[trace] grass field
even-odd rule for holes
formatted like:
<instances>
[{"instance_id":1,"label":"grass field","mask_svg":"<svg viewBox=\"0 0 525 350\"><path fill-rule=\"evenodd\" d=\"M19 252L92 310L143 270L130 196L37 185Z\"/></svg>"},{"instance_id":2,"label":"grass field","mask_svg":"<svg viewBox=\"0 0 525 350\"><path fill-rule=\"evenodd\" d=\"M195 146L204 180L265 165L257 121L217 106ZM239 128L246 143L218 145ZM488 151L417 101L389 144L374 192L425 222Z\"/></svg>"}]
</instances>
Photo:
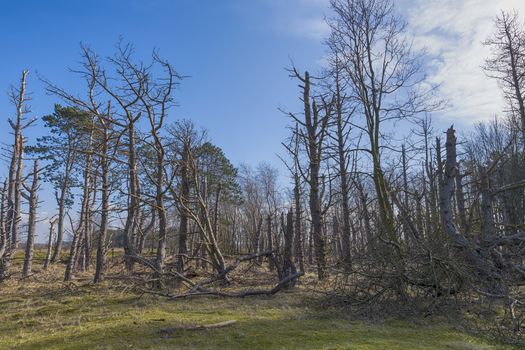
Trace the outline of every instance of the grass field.
<instances>
[{"instance_id":1,"label":"grass field","mask_svg":"<svg viewBox=\"0 0 525 350\"><path fill-rule=\"evenodd\" d=\"M337 310L319 309L306 292L300 289L281 293L271 297L256 297L241 299L228 299L208 297L171 301L147 294L141 296L126 289L123 284L109 280L98 286L91 285L88 279L66 285L59 282L45 282L60 280L61 266L45 273L37 270L35 275L26 280L20 280L15 276L5 284L0 285L0 349L218 349L454 349L463 350L486 349L512 349L511 347L499 346L459 331L450 325L432 320L392 320L373 323L349 319ZM206 325L229 320L237 320L235 324L211 330L187 330L188 325Z\"/></svg>"}]
</instances>

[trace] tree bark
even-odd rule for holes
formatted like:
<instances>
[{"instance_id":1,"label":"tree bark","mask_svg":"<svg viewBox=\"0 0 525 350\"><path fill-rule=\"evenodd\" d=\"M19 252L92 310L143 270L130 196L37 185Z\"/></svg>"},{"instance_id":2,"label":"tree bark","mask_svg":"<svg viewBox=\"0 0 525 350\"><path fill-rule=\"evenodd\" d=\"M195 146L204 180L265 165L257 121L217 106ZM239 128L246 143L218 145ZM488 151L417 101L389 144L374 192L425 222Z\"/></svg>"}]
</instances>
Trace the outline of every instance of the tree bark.
<instances>
[{"instance_id":1,"label":"tree bark","mask_svg":"<svg viewBox=\"0 0 525 350\"><path fill-rule=\"evenodd\" d=\"M301 201L300 186L298 170L296 169L294 176L294 190L295 212L295 228L294 241L295 257L295 261L298 266L300 271L304 272L304 266L303 243L303 237L301 227L301 216L302 212L301 205Z\"/></svg>"},{"instance_id":2,"label":"tree bark","mask_svg":"<svg viewBox=\"0 0 525 350\"><path fill-rule=\"evenodd\" d=\"M23 277L27 277L31 273L32 267L35 235L36 217L37 216L36 212L38 204L39 173L38 163L35 159L33 169L33 178L32 185L29 191L29 208L28 227L24 261L23 269L22 273Z\"/></svg>"},{"instance_id":3,"label":"tree bark","mask_svg":"<svg viewBox=\"0 0 525 350\"><path fill-rule=\"evenodd\" d=\"M110 139L109 136L109 126L101 119L103 131L103 138L101 148L100 164L101 170L101 220L97 248L95 272L94 279L94 283L98 283L103 280L106 266L106 244L109 214L109 183L110 161L108 158L109 146Z\"/></svg>"},{"instance_id":4,"label":"tree bark","mask_svg":"<svg viewBox=\"0 0 525 350\"><path fill-rule=\"evenodd\" d=\"M270 214L269 215L268 213L266 223L267 221L267 238L268 242L267 251L273 251L273 247L272 226L272 218ZM270 257L268 260L269 268L269 272L273 272L275 268L275 264L274 260Z\"/></svg>"},{"instance_id":5,"label":"tree bark","mask_svg":"<svg viewBox=\"0 0 525 350\"><path fill-rule=\"evenodd\" d=\"M182 273L184 270L184 256L188 253L187 245L188 223L188 215L183 209L180 213L180 225L178 245L177 272ZM190 187L188 170L189 152L190 152L189 145L185 143L183 151L181 169L181 189L180 200L188 202L190 194Z\"/></svg>"},{"instance_id":6,"label":"tree bark","mask_svg":"<svg viewBox=\"0 0 525 350\"><path fill-rule=\"evenodd\" d=\"M56 223L56 219L54 219L50 221L50 227L49 231L47 248L45 261L44 262L44 267L43 265L44 270L47 270L51 260L51 256L53 248L54 234L54 228Z\"/></svg>"}]
</instances>

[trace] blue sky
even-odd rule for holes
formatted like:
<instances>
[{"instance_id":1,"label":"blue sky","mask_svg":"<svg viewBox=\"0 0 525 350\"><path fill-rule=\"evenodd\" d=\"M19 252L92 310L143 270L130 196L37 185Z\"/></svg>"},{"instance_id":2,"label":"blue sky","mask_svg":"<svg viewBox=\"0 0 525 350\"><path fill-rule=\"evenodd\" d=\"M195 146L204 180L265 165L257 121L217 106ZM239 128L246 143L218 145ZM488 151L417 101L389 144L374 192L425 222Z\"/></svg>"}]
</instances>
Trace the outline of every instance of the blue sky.
<instances>
[{"instance_id":1,"label":"blue sky","mask_svg":"<svg viewBox=\"0 0 525 350\"><path fill-rule=\"evenodd\" d=\"M316 71L325 51L321 41L327 30L323 17L328 13L328 0L93 0L4 1L0 2L0 46L2 50L0 70L0 115L4 118L13 112L5 94L10 84L17 84L22 69L30 68L29 89L33 94L32 109L36 117L50 112L57 98L45 94L36 72L73 91L80 89L78 78L68 72L68 68L75 68L80 58L79 42L86 43L102 56L110 55L120 36L136 46L137 56L147 59L152 48L158 48L163 56L172 62L180 73L189 76L183 83L177 97L181 107L173 112L173 118L191 118L198 124L207 128L214 142L223 148L228 156L237 164L242 161L252 164L262 161L275 161L275 154L281 151L280 142L286 135L286 118L278 111L278 107L296 111L298 107L296 83L289 79L285 70L292 58L298 67ZM436 121L465 123L489 118L501 110L501 97L495 83L485 78L479 68L487 52L480 44L492 29L491 20L500 8L525 7L519 0L486 1L482 0L410 0L396 1L398 9L409 21L409 35L415 38L415 46L427 47L434 57L429 66L429 80L443 85L443 94L452 101L453 108ZM29 137L42 133L41 125L30 130ZM6 140L6 128L1 128L1 140Z\"/></svg>"},{"instance_id":2,"label":"blue sky","mask_svg":"<svg viewBox=\"0 0 525 350\"><path fill-rule=\"evenodd\" d=\"M90 45L101 56L111 55L120 36L134 45L137 57L147 60L153 48L159 49L162 56L170 61L181 74L187 76L176 95L180 107L173 110L171 119L190 118L199 126L207 128L212 141L223 149L236 166L243 162L254 166L262 160L280 165L276 153L283 152L280 143L287 135L286 118L277 108L299 109L296 83L290 80L285 70L292 57L297 65L315 70L324 52L319 36L313 32L293 32L278 2L262 0L246 1L241 0L111 1L70 1L63 0L33 1L0 1L0 46L2 50L0 70L0 117L4 121L0 130L0 141L12 143L6 121L15 112L7 97L9 85L17 85L22 69L29 68L28 89L32 94L31 115L38 117L52 112L54 103L59 102L56 97L47 95L36 75L41 75L63 87L79 93L83 91L78 77L67 70L77 67L80 57L80 42ZM54 214L55 201L47 185L41 193L42 204L41 217ZM30 143L45 131L41 122L26 132ZM0 169L2 177L6 174L6 165ZM39 233L45 234L45 224L42 225Z\"/></svg>"},{"instance_id":3,"label":"blue sky","mask_svg":"<svg viewBox=\"0 0 525 350\"><path fill-rule=\"evenodd\" d=\"M102 56L111 55L119 36L135 45L137 56L146 59L153 48L158 48L162 56L169 60L182 75L191 76L183 82L177 95L180 107L173 111L172 120L189 117L199 126L206 127L213 142L222 148L236 166L243 162L254 165L261 161L280 164L276 154L282 152L281 142L287 135L286 118L277 108L300 111L296 82L290 80L286 71L291 58L300 69L319 70L325 51L321 41L328 31L324 19L328 11L328 0L81 0L0 0L0 94L1 142L11 142L6 120L14 112L6 93L10 84L16 85L24 68L30 69L28 88L32 93L32 115L39 117L52 112L53 104L59 101L55 97L46 95L36 73L74 92L81 92L78 77L68 72L68 68L76 68L80 58L80 42L86 43ZM451 108L437 116L436 125L443 128L453 122L467 129L474 121L490 118L502 109L501 95L496 84L485 77L479 68L489 51L480 44L492 30L492 19L500 9L518 8L525 14L525 4L520 0L397 0L396 6L409 22L408 30L416 48L428 47L431 56L428 61L428 80L442 85L442 95L451 101ZM52 213L55 206L49 191L45 191L43 210ZM29 142L44 131L41 122L28 132Z\"/></svg>"},{"instance_id":4,"label":"blue sky","mask_svg":"<svg viewBox=\"0 0 525 350\"><path fill-rule=\"evenodd\" d=\"M158 48L163 56L172 62L180 73L190 77L183 82L177 97L180 107L173 111L173 118L191 118L198 124L207 128L214 142L223 148L236 164L241 160L253 164L261 160L274 161L274 153L279 151L279 143L286 134L284 127L286 118L276 109L280 106L294 108L297 94L295 84L288 77L284 69L289 63L289 57L293 57L298 65L315 69L317 60L322 56L324 49L317 39L292 33L285 34L274 26L273 7L265 1L214 0L138 1L52 1L2 1L0 7L0 29L4 34L0 39L0 45L3 49L0 71L0 91L5 92L10 84L16 84L23 68L30 68L29 89L33 94L32 109L34 115L39 116L50 112L57 98L45 95L36 73L74 91L79 89L79 81L67 68L75 68L79 60L79 42L86 43L102 56L110 55L120 35L135 45L138 57L147 59L151 49ZM0 113L4 118L13 111L6 97L0 99ZM41 134L41 126L36 126L28 135ZM2 140L7 137L2 129Z\"/></svg>"}]
</instances>

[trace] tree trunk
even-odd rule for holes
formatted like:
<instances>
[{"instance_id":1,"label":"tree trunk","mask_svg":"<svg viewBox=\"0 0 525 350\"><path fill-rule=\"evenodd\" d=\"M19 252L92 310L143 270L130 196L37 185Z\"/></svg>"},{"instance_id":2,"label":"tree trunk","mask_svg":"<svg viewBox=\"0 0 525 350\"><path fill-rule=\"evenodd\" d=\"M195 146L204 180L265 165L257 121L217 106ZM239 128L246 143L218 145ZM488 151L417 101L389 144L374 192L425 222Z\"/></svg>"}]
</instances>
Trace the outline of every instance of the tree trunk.
<instances>
[{"instance_id":1,"label":"tree trunk","mask_svg":"<svg viewBox=\"0 0 525 350\"><path fill-rule=\"evenodd\" d=\"M154 275L154 286L159 289L162 285L162 276L164 272L166 256L167 236L167 216L164 204L164 192L163 188L164 178L164 150L159 140L156 145L157 157L155 188L156 188L155 201L159 223L158 232L158 237L156 257L155 265L156 271Z\"/></svg>"},{"instance_id":2,"label":"tree trunk","mask_svg":"<svg viewBox=\"0 0 525 350\"><path fill-rule=\"evenodd\" d=\"M109 136L108 125L103 125L104 130L103 141L100 160L101 166L101 222L99 230L99 236L97 250L94 283L98 283L103 280L106 266L106 243L109 215L109 179L110 163L108 158Z\"/></svg>"},{"instance_id":3,"label":"tree trunk","mask_svg":"<svg viewBox=\"0 0 525 350\"><path fill-rule=\"evenodd\" d=\"M458 163L457 167L456 180L456 203L458 212L460 227L463 231L467 237L469 233L469 228L466 211L465 204L465 200L462 181L463 177L460 172L460 168Z\"/></svg>"},{"instance_id":4,"label":"tree trunk","mask_svg":"<svg viewBox=\"0 0 525 350\"><path fill-rule=\"evenodd\" d=\"M341 190L341 204L343 223L341 235L341 240L342 258L345 271L349 271L351 268L351 258L350 245L351 235L350 220L349 197L349 184L347 174L348 155L346 149L345 124L345 120L343 120L344 97L341 94L339 71L339 62L337 59L336 64L336 75L335 82L336 86L335 97L336 112L337 142L338 167Z\"/></svg>"},{"instance_id":5,"label":"tree trunk","mask_svg":"<svg viewBox=\"0 0 525 350\"><path fill-rule=\"evenodd\" d=\"M9 243L8 238L6 222L7 196L8 179L5 179L3 185L1 194L0 209L0 258L2 257Z\"/></svg>"},{"instance_id":6,"label":"tree trunk","mask_svg":"<svg viewBox=\"0 0 525 350\"><path fill-rule=\"evenodd\" d=\"M65 214L65 209L66 189L63 184L60 189L60 195L58 203L58 222L56 240L55 246L51 260L52 264L60 260L60 254L62 249L63 233Z\"/></svg>"},{"instance_id":7,"label":"tree trunk","mask_svg":"<svg viewBox=\"0 0 525 350\"><path fill-rule=\"evenodd\" d=\"M46 256L44 263L43 267L46 271L49 265L53 248L54 234L54 227L56 223L56 219L52 219L54 220L50 221L50 226L48 240Z\"/></svg>"},{"instance_id":8,"label":"tree trunk","mask_svg":"<svg viewBox=\"0 0 525 350\"><path fill-rule=\"evenodd\" d=\"M9 270L11 263L11 259L18 247L19 231L19 225L21 218L20 208L21 202L21 190L20 188L22 179L23 163L24 139L22 134L25 96L26 80L28 71L23 71L18 95L14 96L17 112L16 123L9 120L15 138L10 162L8 178L7 209L7 240L8 244L0 258L0 281L9 276Z\"/></svg>"},{"instance_id":9,"label":"tree trunk","mask_svg":"<svg viewBox=\"0 0 525 350\"><path fill-rule=\"evenodd\" d=\"M286 220L286 224L284 232L284 238L283 261L283 276L281 276L280 280L296 273L297 272L294 264L292 255L293 249L293 243L294 227L293 229L294 218L293 211L289 210L287 214ZM289 286L291 286L296 281L291 282Z\"/></svg>"},{"instance_id":10,"label":"tree trunk","mask_svg":"<svg viewBox=\"0 0 525 350\"><path fill-rule=\"evenodd\" d=\"M312 223L312 228L313 242L317 267L317 274L319 279L322 280L326 278L325 240L322 225L322 215L319 178L320 180L320 162L321 156L319 151L322 145L319 143L317 126L319 118L319 111L314 100L313 107L310 107L310 79L307 71L304 78L304 88L303 97L305 113L305 123L308 135L309 163L310 167L309 182L310 187L309 200L310 211Z\"/></svg>"},{"instance_id":11,"label":"tree trunk","mask_svg":"<svg viewBox=\"0 0 525 350\"><path fill-rule=\"evenodd\" d=\"M139 183L137 171L137 165L136 156L134 118L128 115L128 180L129 188L128 201L127 216L123 234L124 238L125 264L128 271L133 271L133 259L128 258L136 254L134 245L137 228L137 215L140 203L140 198Z\"/></svg>"},{"instance_id":12,"label":"tree trunk","mask_svg":"<svg viewBox=\"0 0 525 350\"><path fill-rule=\"evenodd\" d=\"M295 212L295 235L294 239L295 257L295 261L298 266L300 271L304 273L304 266L303 243L303 239L301 221L301 216L302 212L301 205L301 199L300 188L299 175L296 170L294 177L294 190Z\"/></svg>"},{"instance_id":13,"label":"tree trunk","mask_svg":"<svg viewBox=\"0 0 525 350\"><path fill-rule=\"evenodd\" d=\"M180 213L180 225L178 245L178 254L177 263L176 267L178 272L182 273L184 270L184 257L188 251L187 246L188 224L188 216L183 209ZM189 151L189 145L185 144L182 157L181 174L181 189L180 200L188 202L189 200L190 192L188 172ZM189 204L185 204L186 206Z\"/></svg>"},{"instance_id":14,"label":"tree trunk","mask_svg":"<svg viewBox=\"0 0 525 350\"><path fill-rule=\"evenodd\" d=\"M447 130L446 149L446 160L444 168L444 172L443 181L441 185L440 202L440 211L442 226L445 231L452 241L464 252L466 257L470 263L477 271L478 275L482 280L491 282L494 278L493 271L493 267L492 263L482 256L478 248L462 234L458 232L454 224L452 200L454 189L454 184L457 168L457 160L455 131L452 127Z\"/></svg>"},{"instance_id":15,"label":"tree trunk","mask_svg":"<svg viewBox=\"0 0 525 350\"><path fill-rule=\"evenodd\" d=\"M76 265L77 258L79 251L85 256L85 250L81 251L83 245L80 244L80 241L84 241L84 244L88 244L86 232L88 228L88 224L89 218L88 214L89 208L90 193L92 156L89 153L86 158L86 163L83 176L84 177L83 184L83 194L80 215L80 221L78 227L74 233L64 277L64 281L68 281L72 279L73 275L73 271ZM85 266L85 261L88 257L84 257L83 266ZM91 144L91 134L90 136L90 140L89 144Z\"/></svg>"},{"instance_id":16,"label":"tree trunk","mask_svg":"<svg viewBox=\"0 0 525 350\"><path fill-rule=\"evenodd\" d=\"M269 251L273 251L273 247L272 228L272 218L270 214L268 214L267 217L267 237L268 243L267 250ZM271 256L268 260L269 266L269 272L273 272L275 268L274 260L273 260Z\"/></svg>"},{"instance_id":17,"label":"tree trunk","mask_svg":"<svg viewBox=\"0 0 525 350\"><path fill-rule=\"evenodd\" d=\"M36 218L36 212L38 204L39 172L38 165L38 161L34 160L33 177L32 185L30 190L29 199L29 207L28 228L23 269L22 277L27 277L31 273L32 267L35 234Z\"/></svg>"}]
</instances>

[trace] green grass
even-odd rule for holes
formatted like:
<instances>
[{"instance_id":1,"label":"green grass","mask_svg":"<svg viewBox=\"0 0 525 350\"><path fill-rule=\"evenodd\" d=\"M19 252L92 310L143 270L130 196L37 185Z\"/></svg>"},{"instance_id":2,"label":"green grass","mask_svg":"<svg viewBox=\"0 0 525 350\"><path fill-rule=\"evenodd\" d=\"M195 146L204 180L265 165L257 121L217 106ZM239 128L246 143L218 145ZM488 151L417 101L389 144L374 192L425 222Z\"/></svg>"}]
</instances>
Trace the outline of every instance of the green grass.
<instances>
[{"instance_id":1,"label":"green grass","mask_svg":"<svg viewBox=\"0 0 525 350\"><path fill-rule=\"evenodd\" d=\"M68 288L59 284L30 281L11 281L6 285L0 285L0 349L211 349L430 349L512 349L508 347L494 345L455 330L450 326L423 321L390 321L373 324L367 322L347 320L335 310L318 310L305 301L300 292L286 292L270 297L238 299L207 298L169 301L146 295L142 297L123 291L123 287L109 284L95 287L88 285ZM160 329L181 327L185 325L204 325L227 320L238 320L235 324L222 328L204 331L176 330L167 336Z\"/></svg>"}]
</instances>

